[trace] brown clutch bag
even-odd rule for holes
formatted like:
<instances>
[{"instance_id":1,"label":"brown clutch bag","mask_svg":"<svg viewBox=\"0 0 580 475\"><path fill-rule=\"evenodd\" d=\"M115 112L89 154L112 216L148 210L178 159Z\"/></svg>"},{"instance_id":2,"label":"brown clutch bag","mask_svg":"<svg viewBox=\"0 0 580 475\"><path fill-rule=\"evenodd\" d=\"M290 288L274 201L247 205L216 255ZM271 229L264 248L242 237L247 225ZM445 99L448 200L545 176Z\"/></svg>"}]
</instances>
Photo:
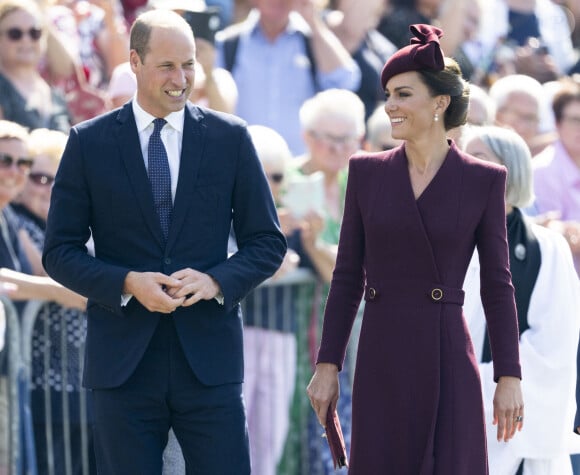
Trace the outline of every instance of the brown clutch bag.
<instances>
[{"instance_id":1,"label":"brown clutch bag","mask_svg":"<svg viewBox=\"0 0 580 475\"><path fill-rule=\"evenodd\" d=\"M340 422L336 409L331 411L329 407L327 413L325 435L327 439L332 457L335 469L344 467L348 467L348 463L345 444Z\"/></svg>"}]
</instances>

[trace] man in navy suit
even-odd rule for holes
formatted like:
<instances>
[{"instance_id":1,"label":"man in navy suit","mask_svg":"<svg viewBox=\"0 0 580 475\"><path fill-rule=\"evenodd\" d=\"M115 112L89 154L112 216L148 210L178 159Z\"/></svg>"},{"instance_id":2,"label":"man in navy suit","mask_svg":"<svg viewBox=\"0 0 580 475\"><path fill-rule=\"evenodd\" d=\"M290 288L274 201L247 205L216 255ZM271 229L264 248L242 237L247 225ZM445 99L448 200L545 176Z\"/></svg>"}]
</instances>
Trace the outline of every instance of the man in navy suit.
<instances>
[{"instance_id":1,"label":"man in navy suit","mask_svg":"<svg viewBox=\"0 0 580 475\"><path fill-rule=\"evenodd\" d=\"M187 103L194 79L195 47L192 30L178 14L157 9L140 15L131 29L130 64L139 84L135 98L119 109L76 126L71 131L53 189L43 259L47 272L60 283L88 297L88 329L83 383L94 391L97 463L101 474L161 474L163 450L172 427L182 447L188 474L241 475L250 473L246 425L241 386L243 375L242 328L239 301L278 268L287 250L268 185L243 121ZM160 209L159 182L167 178L165 192L170 194L169 209ZM239 250L228 259L227 244L232 225ZM85 244L91 235L94 241L95 257L88 255ZM163 161L168 172L161 171L153 158Z\"/></svg>"}]
</instances>

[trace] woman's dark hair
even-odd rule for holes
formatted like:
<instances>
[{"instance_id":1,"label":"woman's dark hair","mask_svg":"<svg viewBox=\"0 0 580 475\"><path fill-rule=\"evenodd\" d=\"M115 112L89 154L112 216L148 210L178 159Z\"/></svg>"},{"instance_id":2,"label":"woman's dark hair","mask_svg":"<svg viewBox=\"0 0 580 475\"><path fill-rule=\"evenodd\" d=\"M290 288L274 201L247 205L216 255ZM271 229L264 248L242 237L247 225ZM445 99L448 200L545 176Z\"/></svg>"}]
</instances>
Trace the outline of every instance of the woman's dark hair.
<instances>
[{"instance_id":1,"label":"woman's dark hair","mask_svg":"<svg viewBox=\"0 0 580 475\"><path fill-rule=\"evenodd\" d=\"M573 102L580 102L580 81L576 80L578 78L567 78L562 80L561 81L561 89L556 92L552 101L552 107L556 123L560 123L563 117L563 112L566 107L569 104Z\"/></svg>"},{"instance_id":2,"label":"woman's dark hair","mask_svg":"<svg viewBox=\"0 0 580 475\"><path fill-rule=\"evenodd\" d=\"M469 103L469 84L464 80L459 66L455 60L445 56L445 65L444 69L440 71L424 70L419 70L418 73L430 91L433 96L442 95L450 95L450 103L444 114L444 124L446 130L453 129L466 123Z\"/></svg>"}]
</instances>

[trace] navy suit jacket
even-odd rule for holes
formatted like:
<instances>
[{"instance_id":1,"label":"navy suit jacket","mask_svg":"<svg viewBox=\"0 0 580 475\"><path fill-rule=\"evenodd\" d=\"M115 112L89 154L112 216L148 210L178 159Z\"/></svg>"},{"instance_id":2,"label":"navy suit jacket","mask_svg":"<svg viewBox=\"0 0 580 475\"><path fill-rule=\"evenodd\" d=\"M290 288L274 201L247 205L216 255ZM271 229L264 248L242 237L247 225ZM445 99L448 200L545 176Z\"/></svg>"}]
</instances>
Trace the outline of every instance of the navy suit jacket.
<instances>
[{"instance_id":1,"label":"navy suit jacket","mask_svg":"<svg viewBox=\"0 0 580 475\"><path fill-rule=\"evenodd\" d=\"M130 102L121 108L72 128L53 188L43 256L43 263L49 275L65 286L87 297L88 326L83 384L90 388L107 388L119 386L130 376L141 359L160 318L173 318L188 362L198 378L207 385L242 382L243 376L242 325L239 303L243 296L278 269L286 250L286 242L279 229L275 208L266 179L243 121L233 116L218 113L190 104L186 105L180 167L171 225L165 246L142 154L132 107ZM208 273L219 283L225 298L223 307L213 300L179 308L170 316L149 312L134 297L125 308L120 305L125 276L130 270L160 272L168 275L186 267ZM229 259L227 253L228 237L232 223L240 250ZM88 255L85 244L92 233L96 257Z\"/></svg>"}]
</instances>

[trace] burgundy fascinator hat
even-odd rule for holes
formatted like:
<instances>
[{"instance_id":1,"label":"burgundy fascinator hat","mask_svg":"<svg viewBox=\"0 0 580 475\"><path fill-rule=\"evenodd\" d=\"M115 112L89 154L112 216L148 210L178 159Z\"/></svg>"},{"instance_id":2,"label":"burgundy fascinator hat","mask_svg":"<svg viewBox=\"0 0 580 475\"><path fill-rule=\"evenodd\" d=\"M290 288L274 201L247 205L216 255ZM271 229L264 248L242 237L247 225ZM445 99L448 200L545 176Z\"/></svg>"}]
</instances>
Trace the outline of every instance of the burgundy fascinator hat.
<instances>
[{"instance_id":1,"label":"burgundy fascinator hat","mask_svg":"<svg viewBox=\"0 0 580 475\"><path fill-rule=\"evenodd\" d=\"M444 57L440 45L439 40L443 35L443 31L440 29L431 25L423 24L415 24L408 27L414 36L411 40L411 44L402 48L391 56L384 66L381 75L381 83L384 90L389 79L394 76L405 72L423 70L429 70L440 71L444 69Z\"/></svg>"}]
</instances>

